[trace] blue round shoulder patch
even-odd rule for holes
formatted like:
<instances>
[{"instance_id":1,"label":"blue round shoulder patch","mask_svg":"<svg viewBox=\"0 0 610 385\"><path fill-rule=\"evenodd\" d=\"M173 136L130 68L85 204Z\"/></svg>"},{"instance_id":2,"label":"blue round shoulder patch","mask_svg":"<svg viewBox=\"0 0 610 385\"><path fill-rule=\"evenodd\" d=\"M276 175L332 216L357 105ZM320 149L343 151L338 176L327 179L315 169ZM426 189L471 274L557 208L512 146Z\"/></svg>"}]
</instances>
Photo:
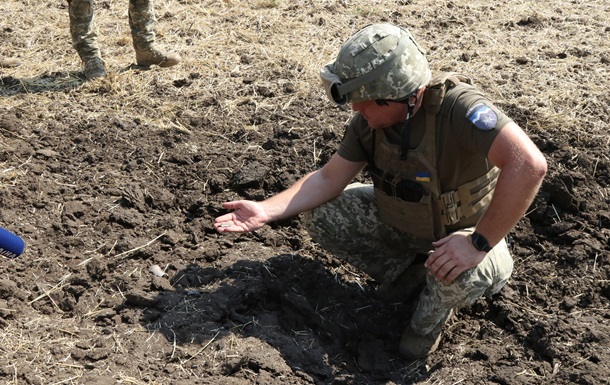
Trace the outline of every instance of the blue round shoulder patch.
<instances>
[{"instance_id":1,"label":"blue round shoulder patch","mask_svg":"<svg viewBox=\"0 0 610 385\"><path fill-rule=\"evenodd\" d=\"M486 105L481 103L474 106L467 112L466 118L478 129L484 131L489 131L495 128L497 124L498 119L497 115L490 107Z\"/></svg>"}]
</instances>

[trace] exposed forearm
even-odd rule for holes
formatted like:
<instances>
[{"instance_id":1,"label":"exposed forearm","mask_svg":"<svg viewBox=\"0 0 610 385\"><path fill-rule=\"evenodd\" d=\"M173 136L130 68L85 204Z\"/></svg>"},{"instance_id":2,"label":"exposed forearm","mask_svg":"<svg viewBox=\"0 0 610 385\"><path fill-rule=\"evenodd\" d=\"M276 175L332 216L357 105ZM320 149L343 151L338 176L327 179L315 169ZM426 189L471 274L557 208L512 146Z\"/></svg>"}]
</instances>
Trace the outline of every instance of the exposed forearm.
<instances>
[{"instance_id":1,"label":"exposed forearm","mask_svg":"<svg viewBox=\"0 0 610 385\"><path fill-rule=\"evenodd\" d=\"M333 181L326 178L321 170L317 170L306 175L286 190L260 203L269 217L268 222L284 219L312 209L337 196L342 190L344 186L338 184Z\"/></svg>"},{"instance_id":2,"label":"exposed forearm","mask_svg":"<svg viewBox=\"0 0 610 385\"><path fill-rule=\"evenodd\" d=\"M496 244L510 232L517 223L525 214L535 197L546 172L546 163L541 154L527 161L519 160L505 166L499 175L493 198L487 210L476 225L476 231L483 235L492 246Z\"/></svg>"}]
</instances>

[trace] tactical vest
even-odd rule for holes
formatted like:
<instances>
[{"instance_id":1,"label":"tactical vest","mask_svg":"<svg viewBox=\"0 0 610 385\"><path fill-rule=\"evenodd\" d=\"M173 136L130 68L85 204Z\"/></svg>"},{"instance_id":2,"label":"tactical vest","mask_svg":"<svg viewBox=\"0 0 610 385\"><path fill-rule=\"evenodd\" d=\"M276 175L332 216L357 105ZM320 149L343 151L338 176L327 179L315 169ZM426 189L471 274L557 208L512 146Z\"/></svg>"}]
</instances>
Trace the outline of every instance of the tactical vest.
<instances>
[{"instance_id":1,"label":"tactical vest","mask_svg":"<svg viewBox=\"0 0 610 385\"><path fill-rule=\"evenodd\" d=\"M443 191L437 168L437 118L447 91L461 82L472 83L468 77L454 73L446 73L434 78L426 88L422 105L426 115L425 131L422 139L415 149L403 149L401 145L390 143L383 130L374 130L374 145L373 164L369 164L382 221L400 230L430 241L439 239L447 235L447 227L456 224L463 218L480 217L491 200L499 172L498 168L494 167L490 169L482 164L481 175L475 179L461 185L454 191Z\"/></svg>"}]
</instances>

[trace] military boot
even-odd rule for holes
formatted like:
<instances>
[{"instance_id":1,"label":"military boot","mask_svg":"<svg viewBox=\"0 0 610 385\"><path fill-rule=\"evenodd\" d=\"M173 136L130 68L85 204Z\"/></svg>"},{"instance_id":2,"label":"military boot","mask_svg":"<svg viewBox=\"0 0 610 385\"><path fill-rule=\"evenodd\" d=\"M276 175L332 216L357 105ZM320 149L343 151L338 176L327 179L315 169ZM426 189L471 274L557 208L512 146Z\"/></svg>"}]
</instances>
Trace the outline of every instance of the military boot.
<instances>
[{"instance_id":1,"label":"military boot","mask_svg":"<svg viewBox=\"0 0 610 385\"><path fill-rule=\"evenodd\" d=\"M0 67L5 68L12 68L20 66L22 64L21 61L15 58L0 57Z\"/></svg>"},{"instance_id":2,"label":"military boot","mask_svg":"<svg viewBox=\"0 0 610 385\"><path fill-rule=\"evenodd\" d=\"M84 75L87 80L91 80L97 78L102 78L107 77L107 73L105 69L104 63L102 61L99 57L93 57L91 58L87 58L83 59L84 67Z\"/></svg>"},{"instance_id":3,"label":"military boot","mask_svg":"<svg viewBox=\"0 0 610 385\"><path fill-rule=\"evenodd\" d=\"M399 347L400 354L406 359L411 361L426 358L430 353L434 352L438 348L441 338L442 328L452 314L452 310L450 310L444 318L436 325L432 331L425 335L421 335L415 332L412 327L410 321L402 336Z\"/></svg>"},{"instance_id":4,"label":"military boot","mask_svg":"<svg viewBox=\"0 0 610 385\"><path fill-rule=\"evenodd\" d=\"M181 61L181 57L175 53L164 53L152 46L146 48L135 48L136 56L136 61L138 66L146 66L157 65L161 67L169 67L177 65Z\"/></svg>"},{"instance_id":5,"label":"military boot","mask_svg":"<svg viewBox=\"0 0 610 385\"><path fill-rule=\"evenodd\" d=\"M100 50L97 43L97 36L94 29L93 0L68 0L70 20L70 30L73 46L81 59L84 67L84 76L88 80L107 76L103 63L100 58Z\"/></svg>"},{"instance_id":6,"label":"military boot","mask_svg":"<svg viewBox=\"0 0 610 385\"><path fill-rule=\"evenodd\" d=\"M181 57L177 54L173 53L170 54L162 52L155 47L155 35L156 17L154 12L153 1L149 0L129 0L129 22L133 41L133 45L136 53L136 63L140 66L145 66L158 65L161 67L170 67L176 65L181 61Z\"/></svg>"}]
</instances>

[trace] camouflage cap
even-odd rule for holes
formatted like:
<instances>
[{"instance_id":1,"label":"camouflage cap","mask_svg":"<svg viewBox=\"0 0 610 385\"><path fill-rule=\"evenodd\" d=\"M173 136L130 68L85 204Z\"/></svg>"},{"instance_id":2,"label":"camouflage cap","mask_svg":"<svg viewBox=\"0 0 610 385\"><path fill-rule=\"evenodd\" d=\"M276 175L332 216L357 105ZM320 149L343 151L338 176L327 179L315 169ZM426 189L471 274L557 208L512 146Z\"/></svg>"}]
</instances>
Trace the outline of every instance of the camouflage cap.
<instances>
[{"instance_id":1,"label":"camouflage cap","mask_svg":"<svg viewBox=\"0 0 610 385\"><path fill-rule=\"evenodd\" d=\"M408 30L389 24L373 24L362 29L347 40L341 48L335 61L328 64L323 68L320 74L329 98L336 103L340 104L357 102L376 99L399 100L406 98L430 81L431 73L423 50L414 39Z\"/></svg>"}]
</instances>

